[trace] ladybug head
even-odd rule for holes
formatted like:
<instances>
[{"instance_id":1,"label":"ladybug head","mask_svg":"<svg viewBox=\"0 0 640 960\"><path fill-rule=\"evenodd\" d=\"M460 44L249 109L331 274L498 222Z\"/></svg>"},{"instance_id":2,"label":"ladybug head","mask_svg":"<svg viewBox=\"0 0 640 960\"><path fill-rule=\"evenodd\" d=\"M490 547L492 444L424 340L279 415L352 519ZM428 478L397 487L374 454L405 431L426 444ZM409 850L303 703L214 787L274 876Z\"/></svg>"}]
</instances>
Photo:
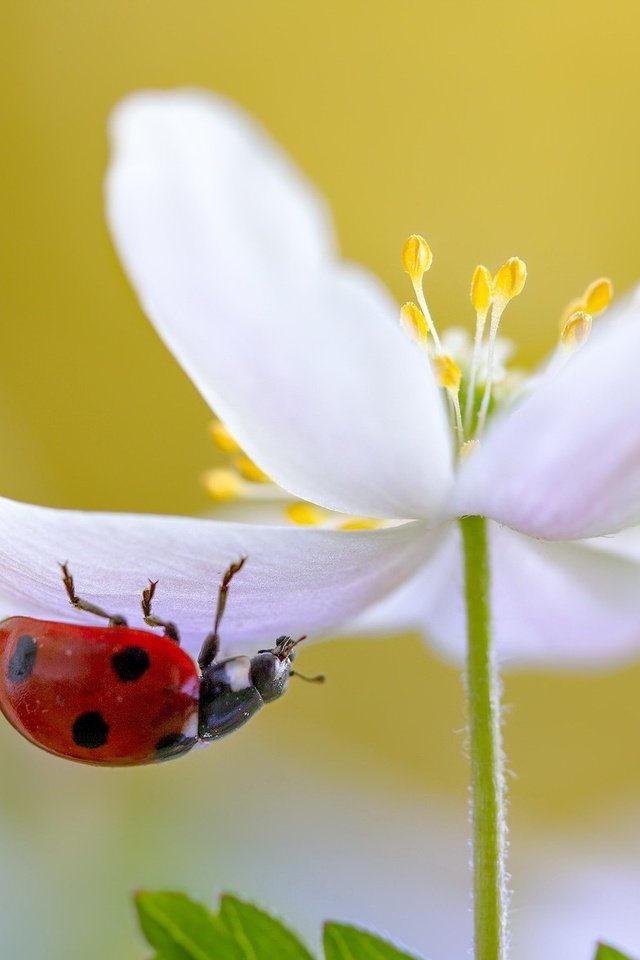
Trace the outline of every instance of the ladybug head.
<instances>
[{"instance_id":1,"label":"ladybug head","mask_svg":"<svg viewBox=\"0 0 640 960\"><path fill-rule=\"evenodd\" d=\"M285 692L291 672L291 665L295 655L295 648L305 637L295 640L287 636L282 636L277 639L274 649L260 651L251 660L251 680L265 703L280 697Z\"/></svg>"},{"instance_id":2,"label":"ladybug head","mask_svg":"<svg viewBox=\"0 0 640 960\"><path fill-rule=\"evenodd\" d=\"M297 645L304 637L294 641L289 637L283 636L278 639L273 649L259 651L254 657L237 656L220 661L215 661L203 668L200 685L198 733L201 740L217 739L240 727L265 704L278 698L286 691L290 675L303 676L291 668ZM314 678L302 677L313 682L321 682L324 678L320 676Z\"/></svg>"}]
</instances>

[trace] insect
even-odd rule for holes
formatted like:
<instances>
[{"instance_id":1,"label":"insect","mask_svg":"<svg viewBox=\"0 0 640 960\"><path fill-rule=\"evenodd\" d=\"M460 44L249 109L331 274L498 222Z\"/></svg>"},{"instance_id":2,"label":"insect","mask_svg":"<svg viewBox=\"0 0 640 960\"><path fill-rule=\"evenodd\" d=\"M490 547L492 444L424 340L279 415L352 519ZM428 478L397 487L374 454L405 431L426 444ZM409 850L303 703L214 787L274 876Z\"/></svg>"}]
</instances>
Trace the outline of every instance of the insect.
<instances>
[{"instance_id":1,"label":"insect","mask_svg":"<svg viewBox=\"0 0 640 960\"><path fill-rule=\"evenodd\" d=\"M177 626L152 615L152 602L158 581L150 581L140 600L146 626L163 628L164 635L129 627L122 616L114 616L78 597L67 564L61 564L64 586L72 606L109 620L107 626L74 625L14 616L0 623L0 708L10 723L31 742L53 754L82 762L110 766L127 766L162 761L185 754L200 741L215 740L238 729L267 703L280 697L287 688L297 644L306 638L278 637L273 648L254 655L219 659L219 632L231 580L243 567L246 557L228 567L219 586L214 628L204 641L197 663L180 647ZM323 677L303 678L321 682Z\"/></svg>"}]
</instances>

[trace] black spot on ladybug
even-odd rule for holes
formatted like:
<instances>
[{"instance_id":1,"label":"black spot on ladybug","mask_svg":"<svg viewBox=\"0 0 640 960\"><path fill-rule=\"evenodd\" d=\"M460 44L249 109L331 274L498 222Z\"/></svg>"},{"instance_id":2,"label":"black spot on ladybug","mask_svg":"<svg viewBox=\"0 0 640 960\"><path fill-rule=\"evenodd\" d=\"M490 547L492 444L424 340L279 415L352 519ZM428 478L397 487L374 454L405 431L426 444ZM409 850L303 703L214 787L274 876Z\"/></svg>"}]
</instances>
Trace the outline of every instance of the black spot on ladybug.
<instances>
[{"instance_id":1,"label":"black spot on ladybug","mask_svg":"<svg viewBox=\"0 0 640 960\"><path fill-rule=\"evenodd\" d=\"M15 650L10 660L8 668L8 678L10 682L17 683L28 679L34 670L37 654L37 644L33 637L27 635L19 636Z\"/></svg>"},{"instance_id":2,"label":"black spot on ladybug","mask_svg":"<svg viewBox=\"0 0 640 960\"><path fill-rule=\"evenodd\" d=\"M96 711L89 711L79 715L74 722L72 728L72 732L74 743L78 746L90 749L96 749L105 745L108 739L109 727L101 714Z\"/></svg>"},{"instance_id":3,"label":"black spot on ladybug","mask_svg":"<svg viewBox=\"0 0 640 960\"><path fill-rule=\"evenodd\" d=\"M162 737L158 741L155 748L158 755L158 760L168 759L174 757L191 749L198 740L194 737L189 737L182 733L173 733Z\"/></svg>"},{"instance_id":4,"label":"black spot on ladybug","mask_svg":"<svg viewBox=\"0 0 640 960\"><path fill-rule=\"evenodd\" d=\"M147 651L143 648L135 646L128 646L121 651L113 655L111 659L112 668L118 677L122 682L132 682L136 681L149 669L150 663L150 659Z\"/></svg>"}]
</instances>

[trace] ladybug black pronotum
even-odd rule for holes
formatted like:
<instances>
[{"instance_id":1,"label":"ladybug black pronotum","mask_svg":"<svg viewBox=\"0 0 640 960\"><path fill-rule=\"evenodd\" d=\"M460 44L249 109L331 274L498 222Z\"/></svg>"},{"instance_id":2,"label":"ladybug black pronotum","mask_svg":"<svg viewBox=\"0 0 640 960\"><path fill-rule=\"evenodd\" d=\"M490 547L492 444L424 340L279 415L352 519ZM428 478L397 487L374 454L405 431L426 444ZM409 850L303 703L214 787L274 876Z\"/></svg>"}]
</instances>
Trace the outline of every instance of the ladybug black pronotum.
<instances>
[{"instance_id":1,"label":"ladybug black pronotum","mask_svg":"<svg viewBox=\"0 0 640 960\"><path fill-rule=\"evenodd\" d=\"M180 646L175 624L155 618L150 610L157 582L150 581L141 598L145 625L164 628L164 635L131 628L121 616L113 616L76 596L73 579L66 564L62 564L63 581L70 601L75 607L108 619L108 626L75 625L15 616L0 622L0 708L10 723L30 741L52 754L82 762L108 766L122 766L152 763L180 756L199 743L217 739L239 728L267 703L280 697L286 690L296 646L303 638L278 637L273 648L248 656L218 659L220 626L231 581L244 565L246 557L229 566L220 584L214 630L205 640L196 663Z\"/></svg>"}]
</instances>

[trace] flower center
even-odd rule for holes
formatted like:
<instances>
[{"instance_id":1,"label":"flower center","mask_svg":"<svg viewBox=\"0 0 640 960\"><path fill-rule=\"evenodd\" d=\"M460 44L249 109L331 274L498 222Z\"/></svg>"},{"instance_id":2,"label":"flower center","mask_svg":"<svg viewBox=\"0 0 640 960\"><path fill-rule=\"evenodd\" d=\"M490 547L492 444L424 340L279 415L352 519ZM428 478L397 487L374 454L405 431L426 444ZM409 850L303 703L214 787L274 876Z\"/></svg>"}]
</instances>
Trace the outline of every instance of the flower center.
<instances>
[{"instance_id":1,"label":"flower center","mask_svg":"<svg viewBox=\"0 0 640 960\"><path fill-rule=\"evenodd\" d=\"M411 281L417 302L406 302L400 310L400 324L405 333L424 353L431 365L438 384L446 391L452 424L460 457L468 455L480 441L488 418L494 410L513 400L523 387L526 379L521 371L508 369L507 364L513 352L513 343L498 336L502 316L508 304L523 291L527 275L526 264L517 257L512 257L498 269L494 276L483 264L476 267L471 281L470 300L476 315L475 333L473 339L464 329L452 328L439 335L426 301L423 286L424 277L434 261L428 242L421 235L411 235L402 247L401 262ZM588 338L593 317L607 307L613 295L611 280L600 278L589 285L582 296L569 304L562 317L558 347L550 363L551 370L562 366L570 354L580 347Z\"/></svg>"},{"instance_id":2,"label":"flower center","mask_svg":"<svg viewBox=\"0 0 640 960\"><path fill-rule=\"evenodd\" d=\"M485 266L476 267L471 281L470 300L477 317L474 336L463 328L452 327L439 334L428 307L423 288L424 276L431 267L433 256L427 240L414 234L405 243L402 250L402 264L412 283L416 302L406 302L400 309L400 326L431 366L438 383L446 393L459 460L471 455L480 442L486 422L493 412L513 402L527 387L527 378L523 371L508 366L514 350L514 344L498 335L501 320L508 303L522 292L526 279L526 265L518 257L511 257L493 276ZM242 500L254 505L252 512L240 511L230 517L268 523L286 523L345 531L371 529L393 525L399 521L340 514L294 497L281 488L248 457L222 422L216 419L210 428L213 441L226 458L225 465L207 471L203 478L205 489L216 503ZM593 318L608 306L613 296L611 281L601 277L589 285L581 297L572 301L561 316L558 346L547 367L547 373L558 371L589 336Z\"/></svg>"}]
</instances>

